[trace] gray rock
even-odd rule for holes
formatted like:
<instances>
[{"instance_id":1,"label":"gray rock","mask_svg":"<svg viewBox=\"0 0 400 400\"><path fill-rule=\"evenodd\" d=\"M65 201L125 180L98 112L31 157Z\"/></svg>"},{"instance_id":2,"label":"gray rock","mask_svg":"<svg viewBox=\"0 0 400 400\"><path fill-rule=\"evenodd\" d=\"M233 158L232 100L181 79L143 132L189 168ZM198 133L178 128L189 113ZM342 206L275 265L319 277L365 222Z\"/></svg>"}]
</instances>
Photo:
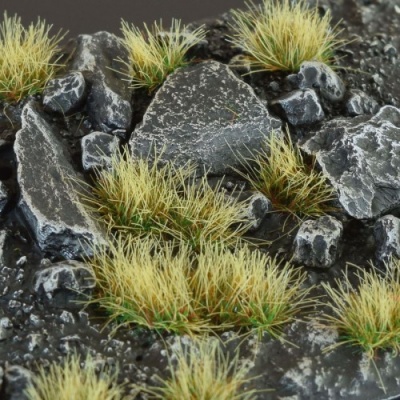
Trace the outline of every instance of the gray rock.
<instances>
[{"instance_id":1,"label":"gray rock","mask_svg":"<svg viewBox=\"0 0 400 400\"><path fill-rule=\"evenodd\" d=\"M343 99L345 92L345 85L339 77L330 67L323 63L315 61L306 61L301 64L300 69L297 75L300 89L318 89L321 96L326 100L333 103L339 102Z\"/></svg>"},{"instance_id":2,"label":"gray rock","mask_svg":"<svg viewBox=\"0 0 400 400\"><path fill-rule=\"evenodd\" d=\"M242 214L241 216L245 222L251 223L250 227L247 232L253 232L257 230L261 224L264 218L272 209L272 203L265 195L260 192L252 192L247 191L243 192L235 193L230 194L242 203Z\"/></svg>"},{"instance_id":3,"label":"gray rock","mask_svg":"<svg viewBox=\"0 0 400 400\"><path fill-rule=\"evenodd\" d=\"M2 391L3 382L4 374L4 370L0 365L0 394Z\"/></svg>"},{"instance_id":4,"label":"gray rock","mask_svg":"<svg viewBox=\"0 0 400 400\"><path fill-rule=\"evenodd\" d=\"M1 180L0 182L0 214L1 214L8 203L8 192L7 188L3 182Z\"/></svg>"},{"instance_id":5,"label":"gray rock","mask_svg":"<svg viewBox=\"0 0 400 400\"><path fill-rule=\"evenodd\" d=\"M0 233L0 296L2 296L8 293L9 289L10 281L10 274L12 270L6 266L5 257L6 243L8 232L5 230L1 230Z\"/></svg>"},{"instance_id":6,"label":"gray rock","mask_svg":"<svg viewBox=\"0 0 400 400\"><path fill-rule=\"evenodd\" d=\"M376 242L377 247L376 256L378 260L386 262L392 257L400 258L400 219L392 215L387 215L377 220L374 226L374 234Z\"/></svg>"},{"instance_id":7,"label":"gray rock","mask_svg":"<svg viewBox=\"0 0 400 400\"><path fill-rule=\"evenodd\" d=\"M340 202L346 211L352 216L358 219L375 218L400 206L400 159L399 155L400 141L400 110L391 106L384 106L374 117L339 118L332 120L325 124L320 131L302 145L302 149L309 153L315 154L324 174L338 192Z\"/></svg>"},{"instance_id":8,"label":"gray rock","mask_svg":"<svg viewBox=\"0 0 400 400\"><path fill-rule=\"evenodd\" d=\"M122 63L119 63L115 60L119 58L127 62L128 58L127 52L115 35L104 31L91 35L79 35L77 39L77 50L72 65L72 70L83 72L91 87L87 101L87 110L90 117L94 124L95 129L105 132L110 132L114 130L128 130L131 124L132 112L131 102L132 89L127 88L129 85L123 80L124 76L116 71L121 71Z\"/></svg>"},{"instance_id":9,"label":"gray rock","mask_svg":"<svg viewBox=\"0 0 400 400\"><path fill-rule=\"evenodd\" d=\"M13 325L11 321L8 317L3 317L1 318L0 319L0 341L2 341L12 336L13 334Z\"/></svg>"},{"instance_id":10,"label":"gray rock","mask_svg":"<svg viewBox=\"0 0 400 400\"><path fill-rule=\"evenodd\" d=\"M345 105L345 109L349 116L354 116L366 114L375 114L379 109L378 103L373 99L361 90L355 89L351 89L349 92L349 97Z\"/></svg>"},{"instance_id":11,"label":"gray rock","mask_svg":"<svg viewBox=\"0 0 400 400\"><path fill-rule=\"evenodd\" d=\"M155 151L159 154L163 148L161 161L165 162L173 160L176 165L184 165L187 161L195 162L199 167L199 173L207 170L212 174L221 175L229 171L231 167L240 167L239 154L243 157L250 156L249 149L259 149L272 129L280 128L280 121L271 117L263 103L256 97L251 87L238 79L226 65L213 61L207 61L194 66L180 69L168 77L145 113L142 125L135 130L131 137L130 144L134 158L153 156Z\"/></svg>"},{"instance_id":12,"label":"gray rock","mask_svg":"<svg viewBox=\"0 0 400 400\"><path fill-rule=\"evenodd\" d=\"M295 126L309 125L324 120L325 115L316 92L311 89L306 89L304 90L295 90L272 101L271 104L272 109L280 115L292 125Z\"/></svg>"},{"instance_id":13,"label":"gray rock","mask_svg":"<svg viewBox=\"0 0 400 400\"><path fill-rule=\"evenodd\" d=\"M5 369L4 382L5 389L4 391L4 395L7 400L28 400L28 397L24 393L25 389L32 384L33 374L27 369L23 367L15 365L11 365Z\"/></svg>"},{"instance_id":14,"label":"gray rock","mask_svg":"<svg viewBox=\"0 0 400 400\"><path fill-rule=\"evenodd\" d=\"M308 220L302 223L299 230L296 235L294 242L294 255L293 260L309 267L324 268L328 268L333 265L337 257L339 241L342 235L343 229L342 223L334 218L329 216L324 216L314 220Z\"/></svg>"},{"instance_id":15,"label":"gray rock","mask_svg":"<svg viewBox=\"0 0 400 400\"><path fill-rule=\"evenodd\" d=\"M64 115L68 114L80 108L84 103L86 99L87 91L86 83L82 73L80 72L72 72L61 78L57 78L50 81L43 93L43 105L49 110L60 113Z\"/></svg>"},{"instance_id":16,"label":"gray rock","mask_svg":"<svg viewBox=\"0 0 400 400\"><path fill-rule=\"evenodd\" d=\"M69 292L69 299L72 300L78 298L80 293L90 294L95 286L95 278L91 269L86 264L72 260L67 260L51 264L53 265L37 272L35 275L33 286L33 290L38 293L42 293L50 300L55 296L57 292L61 290Z\"/></svg>"},{"instance_id":17,"label":"gray rock","mask_svg":"<svg viewBox=\"0 0 400 400\"><path fill-rule=\"evenodd\" d=\"M110 168L111 158L116 152L118 150L120 141L117 136L115 136L101 132L93 132L81 138L82 158L82 164L85 171L104 168Z\"/></svg>"},{"instance_id":18,"label":"gray rock","mask_svg":"<svg viewBox=\"0 0 400 400\"><path fill-rule=\"evenodd\" d=\"M31 102L24 107L22 114L22 129L17 132L14 149L18 163L17 175L21 193L19 205L29 224L41 249L54 255L60 255L66 258L78 258L91 252L92 245L104 241L101 233L79 202L77 194L78 188L74 186L73 179L78 177L65 155L63 146L56 136L55 128L51 127L36 109L35 103Z\"/></svg>"}]
</instances>

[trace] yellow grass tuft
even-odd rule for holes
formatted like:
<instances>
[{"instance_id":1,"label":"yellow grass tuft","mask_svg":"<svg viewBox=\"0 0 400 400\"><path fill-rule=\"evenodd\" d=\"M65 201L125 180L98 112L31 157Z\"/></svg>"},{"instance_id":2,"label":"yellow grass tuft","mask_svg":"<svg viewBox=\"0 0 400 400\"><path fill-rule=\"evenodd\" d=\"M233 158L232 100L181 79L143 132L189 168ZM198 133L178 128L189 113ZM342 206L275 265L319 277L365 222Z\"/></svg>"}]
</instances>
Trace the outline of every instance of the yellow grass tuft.
<instances>
[{"instance_id":1,"label":"yellow grass tuft","mask_svg":"<svg viewBox=\"0 0 400 400\"><path fill-rule=\"evenodd\" d=\"M214 191L208 184L206 177L194 184L196 167L188 165L178 168L174 167L171 162L159 168L157 157L151 167L147 160L142 159L133 161L129 156L125 157L119 154L112 158L111 169L99 172L91 193L86 192L82 197L89 210L98 215L98 219L103 222L113 231L120 231L140 237L148 236L159 237L166 239L177 238L190 243L194 249L199 249L201 243L209 241L227 243L234 246L247 230L250 224L243 221L241 208L243 203L236 200L228 200L218 186Z\"/></svg>"},{"instance_id":2,"label":"yellow grass tuft","mask_svg":"<svg viewBox=\"0 0 400 400\"><path fill-rule=\"evenodd\" d=\"M321 18L317 8L311 9L305 0L299 0L295 2L288 0L264 0L260 6L251 2L247 3L248 11L232 10L233 21L232 27L235 33L230 39L233 44L244 49L248 56L248 61L257 70L275 71L279 70L297 72L304 61L318 61L327 64L331 64L334 52L345 42L337 38L341 31L337 31L337 26L330 28L331 16L329 10Z\"/></svg>"},{"instance_id":3,"label":"yellow grass tuft","mask_svg":"<svg viewBox=\"0 0 400 400\"><path fill-rule=\"evenodd\" d=\"M252 157L242 160L247 172L240 174L247 179L253 188L265 194L271 201L275 211L286 212L299 217L318 217L336 209L329 204L335 199L335 192L322 172L318 172L315 168L315 158L310 165L306 163L300 150L292 142L289 131L284 137L274 130L265 141L264 148L255 153Z\"/></svg>"},{"instance_id":4,"label":"yellow grass tuft","mask_svg":"<svg viewBox=\"0 0 400 400\"><path fill-rule=\"evenodd\" d=\"M190 33L186 32L185 24L181 28L181 21L173 18L170 30L165 33L161 21L158 25L156 21L150 29L145 23L143 31L133 25L129 26L128 22L122 21L121 31L124 37L122 42L128 51L129 55L129 63L122 61L128 69L127 75L131 78L132 86L134 88L144 87L153 90L159 85L163 83L167 76L173 72L178 68L188 65L185 55L189 49L205 38L205 30L201 26Z\"/></svg>"},{"instance_id":5,"label":"yellow grass tuft","mask_svg":"<svg viewBox=\"0 0 400 400\"><path fill-rule=\"evenodd\" d=\"M50 79L54 77L56 70L60 66L55 58L58 50L58 45L64 36L60 32L54 36L50 37L49 32L52 26L39 19L35 26L33 22L27 29L22 26L20 16L8 17L5 11L4 18L0 25L0 99L9 102L17 102L29 95L40 93L44 88Z\"/></svg>"},{"instance_id":6,"label":"yellow grass tuft","mask_svg":"<svg viewBox=\"0 0 400 400\"><path fill-rule=\"evenodd\" d=\"M254 389L246 390L242 386L251 382L254 378L247 377L250 367L245 365L239 365L239 357L237 353L231 361L224 353L219 340L214 338L195 342L188 347L184 348L182 344L169 356L169 365L171 373L171 378L166 380L157 377L160 383L158 387L141 388L142 391L150 395L155 399L169 400L186 399L219 400L248 400L256 398L257 390Z\"/></svg>"},{"instance_id":7,"label":"yellow grass tuft","mask_svg":"<svg viewBox=\"0 0 400 400\"><path fill-rule=\"evenodd\" d=\"M350 281L346 273L342 281L337 280L338 289L334 289L330 285L322 283L332 301L329 305L335 315L326 315L321 318L326 324L337 329L343 340L327 349L329 350L346 343L358 346L372 358L378 349L391 350L396 356L400 350L400 260L391 260L386 266L386 274L384 275L373 267L371 271L361 270L357 274L360 280L360 285L357 290L353 289Z\"/></svg>"},{"instance_id":8,"label":"yellow grass tuft","mask_svg":"<svg viewBox=\"0 0 400 400\"><path fill-rule=\"evenodd\" d=\"M293 269L288 263L282 264L262 253L245 247L232 252L223 246L216 246L211 243L203 244L200 254L194 253L188 244L177 242L161 243L150 239L134 240L129 236L123 239L119 236L109 248L97 249L96 256L88 261L96 277L99 290L98 297L92 301L107 309L112 320L116 320L122 325L133 323L152 329L191 334L236 328L254 329L260 334L267 332L274 336L278 336L283 325L291 321L296 313L313 302L305 298L310 291L302 287L306 278L305 274Z\"/></svg>"},{"instance_id":9,"label":"yellow grass tuft","mask_svg":"<svg viewBox=\"0 0 400 400\"><path fill-rule=\"evenodd\" d=\"M81 367L81 360L77 353L66 357L62 364L52 363L49 368L40 367L38 374L33 379L33 384L26 389L25 394L28 400L106 400L123 400L124 386L116 384L116 374L108 374L103 368L100 372L96 373L96 366L91 356L87 356L84 362L84 367Z\"/></svg>"}]
</instances>

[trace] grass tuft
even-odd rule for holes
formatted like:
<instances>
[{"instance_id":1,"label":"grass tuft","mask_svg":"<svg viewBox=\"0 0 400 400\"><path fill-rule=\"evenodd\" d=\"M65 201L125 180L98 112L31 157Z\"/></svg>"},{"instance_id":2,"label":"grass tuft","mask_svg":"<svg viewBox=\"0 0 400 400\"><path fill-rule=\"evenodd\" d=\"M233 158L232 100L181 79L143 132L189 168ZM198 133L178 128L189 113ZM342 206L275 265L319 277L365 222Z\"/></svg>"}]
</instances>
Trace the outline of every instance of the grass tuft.
<instances>
[{"instance_id":1,"label":"grass tuft","mask_svg":"<svg viewBox=\"0 0 400 400\"><path fill-rule=\"evenodd\" d=\"M26 389L25 394L28 400L90 400L122 400L124 389L122 385L116 385L116 374L109 374L102 368L100 372L96 373L96 365L91 356L87 356L84 362L84 367L81 367L81 360L79 355L73 354L66 357L62 364L52 363L49 368L40 367L38 374L33 377L33 384Z\"/></svg>"},{"instance_id":2,"label":"grass tuft","mask_svg":"<svg viewBox=\"0 0 400 400\"><path fill-rule=\"evenodd\" d=\"M299 0L294 2L290 0L264 0L261 5L256 5L252 2L247 3L248 11L232 10L233 20L232 27L235 33L230 39L233 44L241 48L247 53L250 64L256 71L264 70L269 71L286 71L297 72L304 61L318 61L330 65L332 61L334 52L345 42L337 38L341 31L337 31L337 26L330 28L331 16L329 10L321 18L317 7L311 9L305 0Z\"/></svg>"},{"instance_id":3,"label":"grass tuft","mask_svg":"<svg viewBox=\"0 0 400 400\"><path fill-rule=\"evenodd\" d=\"M223 243L235 246L247 230L250 223L244 222L241 210L242 202L233 199L228 201L219 185L215 190L210 187L205 176L194 185L196 167L188 165L178 168L169 163L161 167L157 166L158 159L150 166L148 160L142 159L133 161L130 157L118 154L113 157L110 170L104 170L98 173L93 189L87 191L81 196L89 210L98 215L98 220L104 222L111 231L121 231L138 237L151 236L167 239L176 238L190 243L193 248L198 250L201 244L208 241Z\"/></svg>"},{"instance_id":4,"label":"grass tuft","mask_svg":"<svg viewBox=\"0 0 400 400\"><path fill-rule=\"evenodd\" d=\"M165 32L161 22L157 25L156 21L150 29L145 23L143 31L133 25L130 26L126 21L122 21L121 29L123 36L122 42L128 51L129 57L129 63L122 61L128 69L127 74L131 79L131 88L138 88L142 87L147 88L151 91L164 82L167 76L177 69L188 65L185 55L189 49L205 38L205 30L201 26L188 34L185 25L181 26L181 21L173 18L171 26L169 31Z\"/></svg>"},{"instance_id":5,"label":"grass tuft","mask_svg":"<svg viewBox=\"0 0 400 400\"><path fill-rule=\"evenodd\" d=\"M265 194L271 201L275 210L281 212L289 213L300 218L318 217L336 209L330 205L335 198L335 192L322 172L318 172L315 168L315 157L310 165L304 159L300 149L293 144L289 132L283 136L274 130L265 141L264 147L249 158L243 159L243 165L247 172L243 173L239 172L244 178L248 180L252 188Z\"/></svg>"},{"instance_id":6,"label":"grass tuft","mask_svg":"<svg viewBox=\"0 0 400 400\"><path fill-rule=\"evenodd\" d=\"M161 243L150 239L134 240L130 236L126 238L117 238L108 248L98 249L94 257L87 262L93 270L99 290L98 297L92 301L104 307L109 313L111 320L116 320L121 326L133 323L155 330L191 334L238 328L255 329L260 335L265 331L276 337L280 334L281 327L292 320L295 314L313 302L305 298L309 290L302 287L306 278L305 274L292 269L288 263L283 265L259 251L251 251L247 246L232 252L225 247L216 246L211 243L203 245L200 254L193 252L189 244L177 242Z\"/></svg>"},{"instance_id":7,"label":"grass tuft","mask_svg":"<svg viewBox=\"0 0 400 400\"><path fill-rule=\"evenodd\" d=\"M160 386L156 387L141 388L142 391L150 395L155 399L171 400L184 399L223 400L245 400L256 399L257 389L244 390L243 386L251 382L254 378L247 377L250 368L246 365L239 365L239 358L237 353L231 361L224 353L219 340L214 338L200 341L195 341L192 345L185 347L181 344L169 358L169 366L171 373L170 379L164 380L157 376Z\"/></svg>"},{"instance_id":8,"label":"grass tuft","mask_svg":"<svg viewBox=\"0 0 400 400\"><path fill-rule=\"evenodd\" d=\"M50 79L54 77L57 68L62 65L57 64L56 54L58 50L58 44L63 38L60 32L54 36L49 37L49 32L52 27L39 19L35 25L32 23L27 29L22 26L20 16L8 17L5 11L3 20L0 25L0 99L11 103L19 101L29 95L33 95L42 91Z\"/></svg>"},{"instance_id":9,"label":"grass tuft","mask_svg":"<svg viewBox=\"0 0 400 400\"><path fill-rule=\"evenodd\" d=\"M395 356L399 353L400 349L400 260L391 260L386 266L385 276L373 266L371 271L359 270L357 274L361 283L357 290L352 289L350 281L346 273L342 281L337 280L338 289L334 289L328 284L322 284L332 301L329 305L334 315L326 315L320 318L327 324L337 329L341 335L342 341L328 348L328 350L346 343L360 347L372 359L378 349L392 350Z\"/></svg>"}]
</instances>

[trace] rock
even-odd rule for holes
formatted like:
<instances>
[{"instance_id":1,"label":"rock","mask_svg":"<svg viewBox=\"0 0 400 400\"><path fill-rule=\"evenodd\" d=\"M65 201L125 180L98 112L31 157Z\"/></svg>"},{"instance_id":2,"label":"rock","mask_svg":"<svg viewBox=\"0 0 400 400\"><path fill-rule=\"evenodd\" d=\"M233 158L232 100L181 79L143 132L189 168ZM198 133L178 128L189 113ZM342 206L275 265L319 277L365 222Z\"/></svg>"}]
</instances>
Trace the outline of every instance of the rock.
<instances>
[{"instance_id":1,"label":"rock","mask_svg":"<svg viewBox=\"0 0 400 400\"><path fill-rule=\"evenodd\" d=\"M253 232L257 230L261 224L264 218L272 209L272 203L265 195L260 192L254 192L247 191L243 192L238 193L234 192L227 197L231 196L235 198L243 204L242 209L242 217L245 222L253 222L247 232Z\"/></svg>"},{"instance_id":2,"label":"rock","mask_svg":"<svg viewBox=\"0 0 400 400\"><path fill-rule=\"evenodd\" d=\"M46 109L55 112L67 115L79 109L84 103L86 99L87 91L86 83L82 73L80 72L72 72L63 77L50 80L46 88L43 93L43 103Z\"/></svg>"},{"instance_id":3,"label":"rock","mask_svg":"<svg viewBox=\"0 0 400 400\"><path fill-rule=\"evenodd\" d=\"M124 76L120 72L123 64L115 60L120 59L128 62L128 56L127 52L115 35L104 31L91 35L79 35L77 39L77 48L72 65L71 69L75 71L81 71L90 85L90 89L87 100L87 111L94 124L94 128L104 132L110 132L114 130L122 130L126 131L130 128L132 116L131 98L133 90L128 88L129 85L123 80Z\"/></svg>"},{"instance_id":4,"label":"rock","mask_svg":"<svg viewBox=\"0 0 400 400\"><path fill-rule=\"evenodd\" d=\"M315 61L306 61L301 64L300 69L297 75L299 87L301 89L318 89L321 96L326 100L332 103L340 102L343 98L345 93L345 85L339 77L330 67L323 63Z\"/></svg>"},{"instance_id":5,"label":"rock","mask_svg":"<svg viewBox=\"0 0 400 400\"><path fill-rule=\"evenodd\" d=\"M308 153L314 154L325 175L338 192L340 202L348 214L358 219L375 218L400 206L400 159L399 155L400 139L400 110L392 106L384 106L374 117L339 118L329 121L310 139L300 147Z\"/></svg>"},{"instance_id":6,"label":"rock","mask_svg":"<svg viewBox=\"0 0 400 400\"><path fill-rule=\"evenodd\" d=\"M346 111L349 116L354 116L366 114L375 114L379 109L378 103L362 91L357 89L353 89L349 91L349 97L346 102L345 107Z\"/></svg>"},{"instance_id":7,"label":"rock","mask_svg":"<svg viewBox=\"0 0 400 400\"><path fill-rule=\"evenodd\" d=\"M5 257L6 243L8 232L5 230L1 230L0 233L0 296L2 296L8 293L10 281L10 275L11 269L6 266Z\"/></svg>"},{"instance_id":8,"label":"rock","mask_svg":"<svg viewBox=\"0 0 400 400\"><path fill-rule=\"evenodd\" d=\"M111 158L119 148L119 141L118 137L102 132L92 132L82 138L81 142L82 152L82 164L85 171L90 171L103 168L110 168Z\"/></svg>"},{"instance_id":9,"label":"rock","mask_svg":"<svg viewBox=\"0 0 400 400\"><path fill-rule=\"evenodd\" d=\"M299 230L296 235L294 242L294 261L309 267L322 268L328 268L333 265L336 259L338 251L338 246L343 230L342 223L334 218L329 216L324 216L314 220L308 220L302 223Z\"/></svg>"},{"instance_id":10,"label":"rock","mask_svg":"<svg viewBox=\"0 0 400 400\"><path fill-rule=\"evenodd\" d=\"M291 92L276 99L271 102L271 107L275 112L286 120L292 125L295 126L310 125L321 121L324 119L325 115L317 95L315 91L311 89L306 89L304 90L296 90Z\"/></svg>"},{"instance_id":11,"label":"rock","mask_svg":"<svg viewBox=\"0 0 400 400\"><path fill-rule=\"evenodd\" d=\"M0 393L2 392L3 382L4 374L4 370L0 365Z\"/></svg>"},{"instance_id":12,"label":"rock","mask_svg":"<svg viewBox=\"0 0 400 400\"><path fill-rule=\"evenodd\" d=\"M387 215L377 220L374 226L374 234L377 246L376 256L378 260L385 262L389 261L390 257L395 257L400 258L400 219L392 215Z\"/></svg>"},{"instance_id":13,"label":"rock","mask_svg":"<svg viewBox=\"0 0 400 400\"><path fill-rule=\"evenodd\" d=\"M32 229L39 246L43 251L70 259L78 258L91 253L92 244L105 242L98 228L78 200L77 192L78 188L74 185L73 178L77 179L77 175L65 155L63 146L56 136L55 128L49 125L38 111L34 102L30 102L23 108L22 119L22 128L17 132L14 149L18 163L17 175L21 193L20 197L19 206Z\"/></svg>"},{"instance_id":14,"label":"rock","mask_svg":"<svg viewBox=\"0 0 400 400\"><path fill-rule=\"evenodd\" d=\"M52 266L44 268L36 273L34 278L33 289L36 293L45 295L51 301L61 290L63 295L68 295L68 302L75 300L83 293L86 295L90 295L95 286L95 278L91 269L86 264L72 260L67 260L52 264Z\"/></svg>"},{"instance_id":15,"label":"rock","mask_svg":"<svg viewBox=\"0 0 400 400\"><path fill-rule=\"evenodd\" d=\"M0 215L4 210L4 209L8 203L8 192L7 188L3 182L1 180L0 183Z\"/></svg>"},{"instance_id":16,"label":"rock","mask_svg":"<svg viewBox=\"0 0 400 400\"><path fill-rule=\"evenodd\" d=\"M255 95L252 88L237 78L228 66L214 61L207 61L199 64L178 70L167 78L145 113L142 125L137 128L132 135L130 145L134 158L149 157L152 161L155 150L158 154L164 149L160 158L162 162L172 161L180 167L189 161L196 163L199 167L199 174L207 171L211 174L222 175L229 171L231 167L240 167L239 154L243 157L250 157L249 149L259 149L271 130L280 128L280 121L270 116L265 106Z\"/></svg>"},{"instance_id":17,"label":"rock","mask_svg":"<svg viewBox=\"0 0 400 400\"><path fill-rule=\"evenodd\" d=\"M27 369L23 367L15 365L11 365L5 369L4 384L4 397L8 400L28 400L28 397L24 393L25 389L32 384L32 380L33 376L31 372Z\"/></svg>"},{"instance_id":18,"label":"rock","mask_svg":"<svg viewBox=\"0 0 400 400\"><path fill-rule=\"evenodd\" d=\"M13 335L13 325L11 321L8 317L4 317L0 318L0 341L7 339Z\"/></svg>"}]
</instances>

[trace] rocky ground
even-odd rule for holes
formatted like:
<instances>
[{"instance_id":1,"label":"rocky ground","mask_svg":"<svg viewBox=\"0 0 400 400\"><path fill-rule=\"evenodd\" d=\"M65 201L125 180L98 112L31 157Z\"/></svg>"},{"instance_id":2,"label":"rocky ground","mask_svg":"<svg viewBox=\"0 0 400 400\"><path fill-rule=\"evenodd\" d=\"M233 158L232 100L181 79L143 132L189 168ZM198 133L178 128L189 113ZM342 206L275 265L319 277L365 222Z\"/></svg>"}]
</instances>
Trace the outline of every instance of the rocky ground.
<instances>
[{"instance_id":1,"label":"rocky ground","mask_svg":"<svg viewBox=\"0 0 400 400\"><path fill-rule=\"evenodd\" d=\"M281 234L286 217L259 206L268 202L254 202L249 212L258 228L250 236L275 241L266 250L304 265L317 294L322 294L319 284L341 276L348 261L363 267L371 260L380 266L391 255L400 257L400 68L398 56L400 49L400 2L396 0L320 0L321 12L331 8L335 22L341 19L342 37L353 41L340 50L336 73L315 62L305 63L298 74L264 73L241 77L241 70L233 66L241 51L231 47L227 41L229 14L202 22L209 30L206 41L191 50L195 64L174 73L156 93L130 90L113 70L120 67L115 58L126 58L126 54L112 34L101 32L94 35L82 35L69 43L63 56L67 66L44 94L27 100L17 106L2 105L0 116L0 399L24 399L22 391L36 367L59 359L73 349L92 353L102 365L119 366L121 381L153 383L155 374L166 376L167 359L164 351L178 339L170 335L162 337L133 327L110 335L113 326L104 327L104 312L93 307L82 308L74 302L76 289L92 292L94 285L89 272L80 259L86 250L82 242L103 240L101 233L77 202L69 180L62 179L67 175L88 177L92 169L107 162L107 156L120 144L131 143L137 155L149 152L151 138L158 147L168 144L163 159L175 159L178 164L190 159L209 170L214 179L226 174L225 187L229 190L233 183L241 183L229 167L240 167L232 152L246 155L246 149L258 149L264 133L288 123L293 137L305 152L316 155L318 163L338 193L338 211L326 217L305 223L295 230L286 224L286 235ZM322 350L337 340L338 332L321 328L306 319L301 319L284 328L286 343L266 337L258 344L251 336L240 345L241 356L252 361L253 387L271 390L260 394L258 399L388 399L400 395L400 359L384 352L378 354L375 361L385 387L381 388L376 371L365 355L353 348L342 346L327 354ZM226 351L233 351L241 341L232 331L222 336L231 339ZM98 154L97 145L103 149L104 155Z\"/></svg>"}]
</instances>

